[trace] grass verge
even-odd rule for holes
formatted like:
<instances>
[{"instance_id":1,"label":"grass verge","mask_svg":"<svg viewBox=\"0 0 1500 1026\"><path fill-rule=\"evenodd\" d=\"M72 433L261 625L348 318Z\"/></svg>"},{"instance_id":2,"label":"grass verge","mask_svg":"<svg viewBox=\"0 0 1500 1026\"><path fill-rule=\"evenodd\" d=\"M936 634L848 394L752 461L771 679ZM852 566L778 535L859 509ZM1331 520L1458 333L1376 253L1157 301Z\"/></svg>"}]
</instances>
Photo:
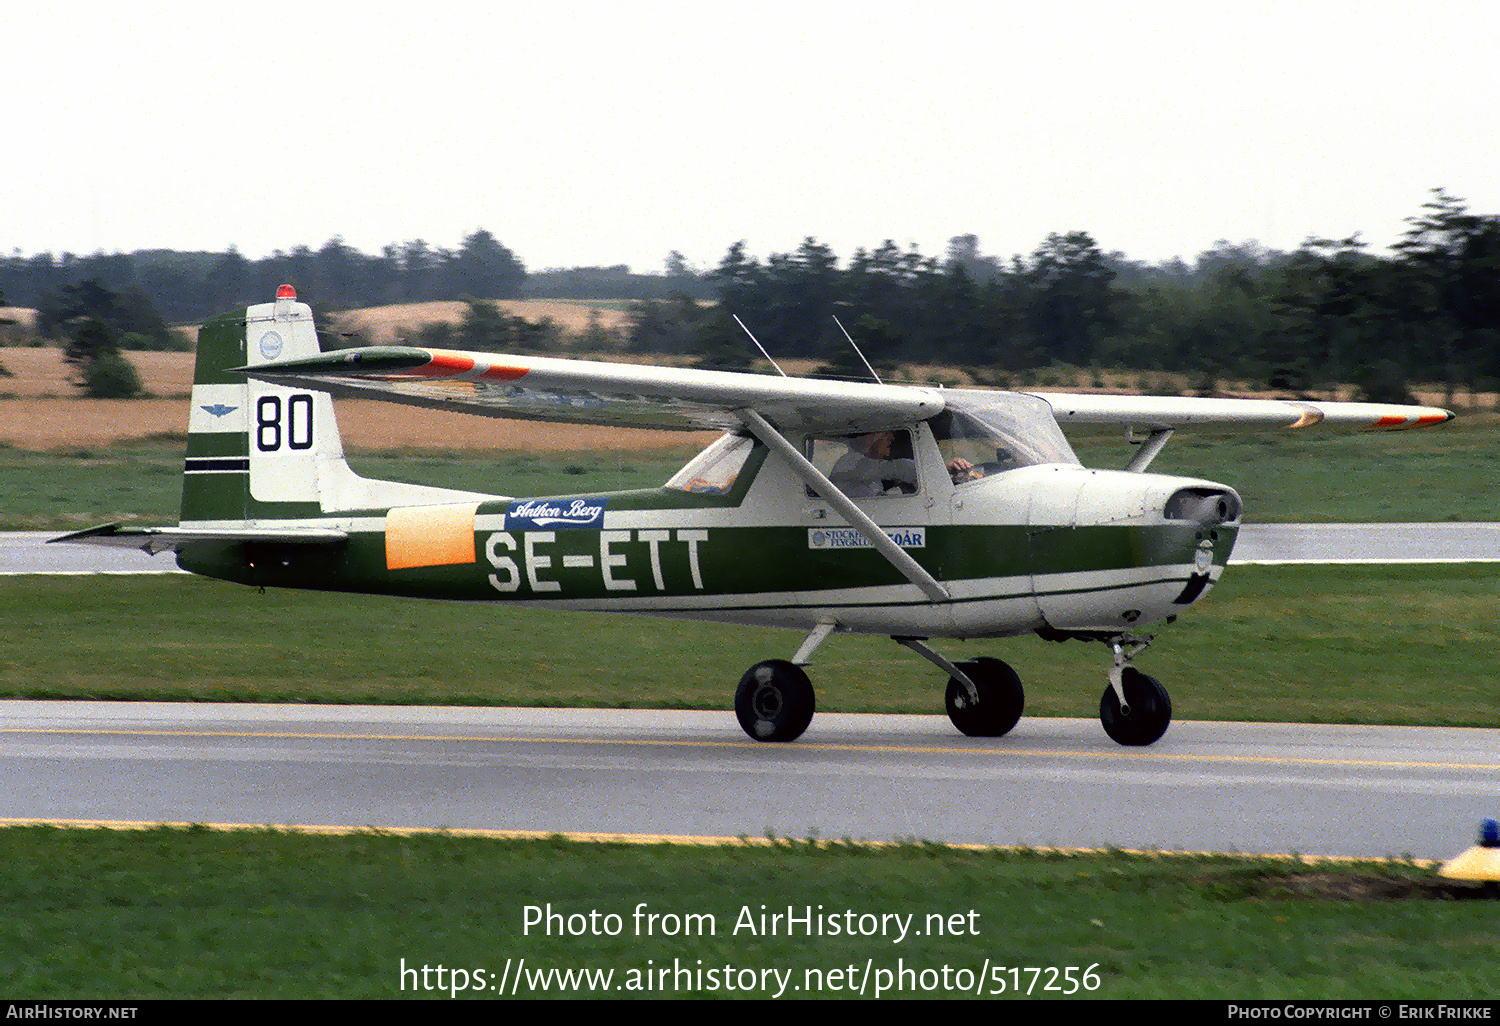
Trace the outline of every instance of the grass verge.
<instances>
[{"instance_id":1,"label":"grass verge","mask_svg":"<svg viewBox=\"0 0 1500 1026\"><path fill-rule=\"evenodd\" d=\"M0 881L0 952L9 994L31 998L436 998L555 997L848 997L869 975L864 996L903 997L1073 997L1138 998L1491 998L1500 986L1500 943L1490 901L1465 899L1483 892L1435 881L1429 870L1406 863L1324 864L1112 853L1081 857L1005 851L966 851L920 844L885 847L810 843L694 848L361 833L342 837L164 828L138 832L14 828L0 831L0 854L9 870ZM817 935L785 923L788 908L818 925ZM761 914L784 914L774 931Z\"/></svg>"}]
</instances>

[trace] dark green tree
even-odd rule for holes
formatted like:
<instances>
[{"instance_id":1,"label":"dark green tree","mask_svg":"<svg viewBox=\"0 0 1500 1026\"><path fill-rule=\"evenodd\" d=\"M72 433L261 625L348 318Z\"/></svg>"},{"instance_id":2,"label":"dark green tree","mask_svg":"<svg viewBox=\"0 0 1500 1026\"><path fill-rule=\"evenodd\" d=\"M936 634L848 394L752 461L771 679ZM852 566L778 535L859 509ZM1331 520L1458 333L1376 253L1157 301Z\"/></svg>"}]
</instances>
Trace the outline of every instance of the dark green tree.
<instances>
[{"instance_id":1,"label":"dark green tree","mask_svg":"<svg viewBox=\"0 0 1500 1026\"><path fill-rule=\"evenodd\" d=\"M443 269L449 288L459 293L495 299L512 298L518 294L527 277L525 268L509 249L500 244L489 231L480 228L465 238L458 253L450 256Z\"/></svg>"},{"instance_id":2,"label":"dark green tree","mask_svg":"<svg viewBox=\"0 0 1500 1026\"><path fill-rule=\"evenodd\" d=\"M1032 318L1037 338L1048 353L1055 358L1076 366L1088 365L1099 339L1118 322L1118 307L1124 296L1113 287L1115 272L1109 267L1104 254L1087 232L1076 231L1065 234L1051 234L1032 256L1026 277L1032 292Z\"/></svg>"},{"instance_id":3,"label":"dark green tree","mask_svg":"<svg viewBox=\"0 0 1500 1026\"><path fill-rule=\"evenodd\" d=\"M1451 389L1452 383L1500 376L1500 216L1470 214L1466 203L1438 188L1424 208L1426 214L1409 220L1410 230L1396 247L1411 306L1429 321L1428 339L1437 344L1436 358Z\"/></svg>"},{"instance_id":4,"label":"dark green tree","mask_svg":"<svg viewBox=\"0 0 1500 1026\"><path fill-rule=\"evenodd\" d=\"M519 341L509 316L498 308L495 303L465 295L461 300L468 306L458 330L458 340L461 347L467 349L501 352L516 348Z\"/></svg>"},{"instance_id":5,"label":"dark green tree","mask_svg":"<svg viewBox=\"0 0 1500 1026\"><path fill-rule=\"evenodd\" d=\"M135 368L122 353L113 350L87 363L81 370L81 382L85 395L94 398L134 398L143 392L142 382Z\"/></svg>"},{"instance_id":6,"label":"dark green tree","mask_svg":"<svg viewBox=\"0 0 1500 1026\"><path fill-rule=\"evenodd\" d=\"M69 324L63 351L64 359L80 373L90 364L110 355L118 353L119 333L108 324L93 315L77 319Z\"/></svg>"},{"instance_id":7,"label":"dark green tree","mask_svg":"<svg viewBox=\"0 0 1500 1026\"><path fill-rule=\"evenodd\" d=\"M229 250L215 263L206 280L206 300L214 310L227 310L253 301L262 301L253 293L250 263L232 245Z\"/></svg>"}]
</instances>

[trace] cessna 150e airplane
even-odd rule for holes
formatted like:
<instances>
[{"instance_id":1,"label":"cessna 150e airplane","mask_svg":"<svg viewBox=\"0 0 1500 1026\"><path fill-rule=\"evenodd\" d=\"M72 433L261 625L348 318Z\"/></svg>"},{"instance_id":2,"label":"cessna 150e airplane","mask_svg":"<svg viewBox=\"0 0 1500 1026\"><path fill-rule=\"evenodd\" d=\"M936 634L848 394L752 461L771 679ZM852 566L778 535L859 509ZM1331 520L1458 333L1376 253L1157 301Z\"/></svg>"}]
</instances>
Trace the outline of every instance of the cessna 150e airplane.
<instances>
[{"instance_id":1,"label":"cessna 150e airplane","mask_svg":"<svg viewBox=\"0 0 1500 1026\"><path fill-rule=\"evenodd\" d=\"M786 627L808 632L792 658L759 661L739 680L734 706L745 732L758 741L790 741L806 730L816 703L804 666L833 631L885 634L922 655L945 673L947 715L964 734L996 737L1012 729L1023 710L1023 686L1011 667L993 657L953 662L928 645L931 638L976 639L1024 635L1101 640L1114 652L1099 710L1104 731L1121 745L1150 745L1166 731L1172 710L1166 689L1131 663L1146 640L1131 633L1175 617L1206 594L1223 571L1241 519L1241 499L1226 485L1144 472L1176 427L1201 426L1404 428L1447 421L1447 410L1357 403L1018 393L856 383L395 346L320 351L310 310L285 286L274 301L208 322L199 338L179 527L97 527L53 540L175 551L182 568L245 584L613 611ZM726 433L657 489L533 498L474 493L361 478L346 464L330 396L370 398L496 417L689 429L722 428ZM1059 425L1116 424L1145 433L1144 444L1123 471L1083 468Z\"/></svg>"}]
</instances>

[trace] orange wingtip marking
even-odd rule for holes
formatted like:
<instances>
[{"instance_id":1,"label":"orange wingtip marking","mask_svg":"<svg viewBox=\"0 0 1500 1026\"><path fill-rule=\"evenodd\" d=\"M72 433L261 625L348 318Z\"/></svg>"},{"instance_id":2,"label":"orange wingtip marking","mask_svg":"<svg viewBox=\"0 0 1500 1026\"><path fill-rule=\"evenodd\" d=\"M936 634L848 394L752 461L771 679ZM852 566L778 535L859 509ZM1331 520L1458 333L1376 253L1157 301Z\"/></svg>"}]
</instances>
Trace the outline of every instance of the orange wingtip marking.
<instances>
[{"instance_id":1,"label":"orange wingtip marking","mask_svg":"<svg viewBox=\"0 0 1500 1026\"><path fill-rule=\"evenodd\" d=\"M513 380L523 377L529 372L529 368L521 367L507 367L493 366L479 376L485 378L495 378L503 380Z\"/></svg>"},{"instance_id":2,"label":"orange wingtip marking","mask_svg":"<svg viewBox=\"0 0 1500 1026\"><path fill-rule=\"evenodd\" d=\"M445 377L468 372L474 368L475 362L473 358L461 353L438 350L429 350L430 362L426 365L413 369L410 373L426 377Z\"/></svg>"},{"instance_id":3,"label":"orange wingtip marking","mask_svg":"<svg viewBox=\"0 0 1500 1026\"><path fill-rule=\"evenodd\" d=\"M1442 423L1452 419L1452 415L1446 411L1441 412L1420 414L1412 418L1401 416L1385 416L1370 427L1374 429L1384 428L1395 430L1408 429Z\"/></svg>"}]
</instances>

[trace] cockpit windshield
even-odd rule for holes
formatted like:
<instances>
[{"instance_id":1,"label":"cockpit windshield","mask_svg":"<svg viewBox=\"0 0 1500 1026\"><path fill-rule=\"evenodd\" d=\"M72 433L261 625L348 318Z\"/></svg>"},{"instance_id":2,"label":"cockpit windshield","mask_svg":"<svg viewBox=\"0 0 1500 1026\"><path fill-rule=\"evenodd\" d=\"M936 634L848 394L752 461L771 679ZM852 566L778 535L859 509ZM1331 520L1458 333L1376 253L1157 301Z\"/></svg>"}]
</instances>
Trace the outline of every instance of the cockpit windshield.
<instances>
[{"instance_id":1,"label":"cockpit windshield","mask_svg":"<svg viewBox=\"0 0 1500 1026\"><path fill-rule=\"evenodd\" d=\"M928 422L955 484L962 484L1021 467L1048 464L1077 464L1081 463L1057 424L1049 405L1040 399L1022 394L945 392L948 408Z\"/></svg>"}]
</instances>

